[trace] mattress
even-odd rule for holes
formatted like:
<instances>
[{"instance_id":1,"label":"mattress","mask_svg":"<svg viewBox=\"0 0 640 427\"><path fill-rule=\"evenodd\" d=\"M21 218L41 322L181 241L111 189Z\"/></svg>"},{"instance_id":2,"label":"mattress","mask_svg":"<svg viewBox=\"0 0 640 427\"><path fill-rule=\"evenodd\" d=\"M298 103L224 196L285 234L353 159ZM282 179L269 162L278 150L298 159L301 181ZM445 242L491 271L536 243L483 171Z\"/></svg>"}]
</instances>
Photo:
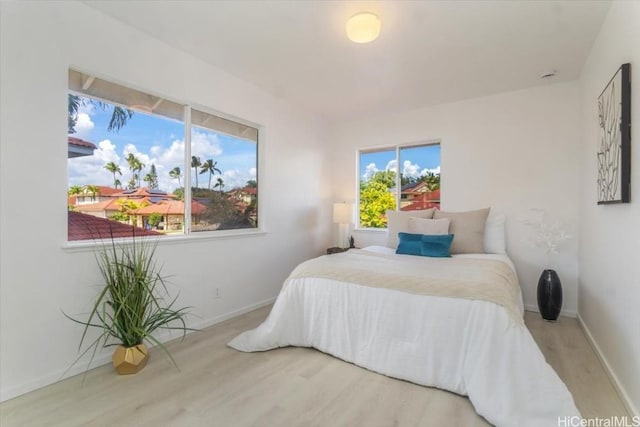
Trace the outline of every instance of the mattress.
<instances>
[{"instance_id":1,"label":"mattress","mask_svg":"<svg viewBox=\"0 0 640 427\"><path fill-rule=\"evenodd\" d=\"M436 387L469 397L477 412L496 426L557 426L558 417L580 416L569 391L545 359L523 322L515 322L512 315L501 305L481 300L425 295L319 277L303 277L287 281L266 320L254 330L244 332L229 343L232 348L246 352L263 351L286 346L311 347L362 367L388 376L427 386ZM506 255L457 255L463 258L499 260L514 268ZM390 256L393 251L382 247L370 247L364 249ZM521 296L517 307L520 317L523 312Z\"/></svg>"}]
</instances>

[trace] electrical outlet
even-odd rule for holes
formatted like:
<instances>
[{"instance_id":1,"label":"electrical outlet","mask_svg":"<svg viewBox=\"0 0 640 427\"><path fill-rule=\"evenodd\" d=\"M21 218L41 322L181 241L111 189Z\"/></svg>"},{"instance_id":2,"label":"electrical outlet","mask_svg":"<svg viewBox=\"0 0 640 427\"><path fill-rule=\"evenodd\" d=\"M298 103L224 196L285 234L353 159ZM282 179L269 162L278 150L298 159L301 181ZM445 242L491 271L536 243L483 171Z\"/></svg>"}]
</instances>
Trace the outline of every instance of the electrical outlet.
<instances>
[{"instance_id":1,"label":"electrical outlet","mask_svg":"<svg viewBox=\"0 0 640 427\"><path fill-rule=\"evenodd\" d=\"M220 299L221 297L221 291L219 287L215 287L217 288L214 288L214 299Z\"/></svg>"}]
</instances>

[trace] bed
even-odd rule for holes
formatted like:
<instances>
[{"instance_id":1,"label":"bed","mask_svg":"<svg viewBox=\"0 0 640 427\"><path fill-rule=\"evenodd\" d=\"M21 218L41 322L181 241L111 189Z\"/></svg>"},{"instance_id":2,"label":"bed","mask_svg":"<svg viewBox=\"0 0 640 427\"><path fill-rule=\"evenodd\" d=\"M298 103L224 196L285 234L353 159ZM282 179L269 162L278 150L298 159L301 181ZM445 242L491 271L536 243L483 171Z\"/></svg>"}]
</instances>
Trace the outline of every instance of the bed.
<instances>
[{"instance_id":1,"label":"bed","mask_svg":"<svg viewBox=\"0 0 640 427\"><path fill-rule=\"evenodd\" d=\"M496 426L558 426L558 417L580 416L569 391L546 361L523 322L523 304L513 264L505 254L465 254L442 259L408 255L397 255L393 248L374 246L332 255L326 255L300 264L287 279L267 319L256 329L242 333L229 343L232 348L246 352L263 351L286 346L311 347L362 367L388 376L468 396L478 413Z\"/></svg>"}]
</instances>

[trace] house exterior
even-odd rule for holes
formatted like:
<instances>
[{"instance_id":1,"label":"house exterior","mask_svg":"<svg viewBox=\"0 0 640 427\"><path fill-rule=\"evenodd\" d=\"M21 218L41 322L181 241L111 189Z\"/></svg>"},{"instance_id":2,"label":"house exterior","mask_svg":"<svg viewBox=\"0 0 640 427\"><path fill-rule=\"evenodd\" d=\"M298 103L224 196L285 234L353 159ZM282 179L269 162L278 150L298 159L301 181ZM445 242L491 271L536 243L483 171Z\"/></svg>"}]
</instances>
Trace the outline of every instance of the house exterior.
<instances>
[{"instance_id":1,"label":"house exterior","mask_svg":"<svg viewBox=\"0 0 640 427\"><path fill-rule=\"evenodd\" d=\"M419 182L417 183L413 183L403 186L401 191L400 210L404 211L428 209L429 208L435 208L439 209L440 205L440 189L430 190L428 184L424 182Z\"/></svg>"},{"instance_id":2,"label":"house exterior","mask_svg":"<svg viewBox=\"0 0 640 427\"><path fill-rule=\"evenodd\" d=\"M145 206L130 212L133 217L131 221L139 227L149 228L149 218L152 213L161 214L163 218L156 229L168 232L175 231L181 231L184 227L185 205L183 201L175 200L161 200L155 203L150 203ZM192 223L195 225L198 215L203 214L206 210L206 206L197 201L191 201L191 208Z\"/></svg>"},{"instance_id":3,"label":"house exterior","mask_svg":"<svg viewBox=\"0 0 640 427\"><path fill-rule=\"evenodd\" d=\"M440 189L432 190L429 189L429 185L425 182L415 182L403 185L401 188L400 201L400 210L404 211L419 210L433 208L440 209ZM395 196L397 193L397 187L392 187L388 191Z\"/></svg>"},{"instance_id":4,"label":"house exterior","mask_svg":"<svg viewBox=\"0 0 640 427\"><path fill-rule=\"evenodd\" d=\"M89 156L93 155L94 150L97 149L96 145L90 142L76 137L68 136L68 158L73 158L78 157Z\"/></svg>"},{"instance_id":5,"label":"house exterior","mask_svg":"<svg viewBox=\"0 0 640 427\"><path fill-rule=\"evenodd\" d=\"M127 223L143 229L150 229L149 218L154 213L162 215L162 220L156 229L165 232L178 232L183 230L185 209L183 201L177 200L175 195L159 190L143 187L135 189L122 190L104 186L84 186L84 195L69 197L69 204L73 211L86 215L108 220L119 213L128 215ZM206 212L206 205L197 201L192 201L191 208L192 222L196 225L199 216ZM218 226L207 224L199 224L207 230L215 230ZM89 187L99 189L95 194L89 191ZM71 232L68 239L72 240ZM73 237L81 234L74 233ZM89 224L85 220L84 224Z\"/></svg>"},{"instance_id":6,"label":"house exterior","mask_svg":"<svg viewBox=\"0 0 640 427\"><path fill-rule=\"evenodd\" d=\"M88 185L83 187L82 193L69 196L69 205L86 205L109 201L113 199L114 195L120 192L120 190L105 186L92 186Z\"/></svg>"}]
</instances>

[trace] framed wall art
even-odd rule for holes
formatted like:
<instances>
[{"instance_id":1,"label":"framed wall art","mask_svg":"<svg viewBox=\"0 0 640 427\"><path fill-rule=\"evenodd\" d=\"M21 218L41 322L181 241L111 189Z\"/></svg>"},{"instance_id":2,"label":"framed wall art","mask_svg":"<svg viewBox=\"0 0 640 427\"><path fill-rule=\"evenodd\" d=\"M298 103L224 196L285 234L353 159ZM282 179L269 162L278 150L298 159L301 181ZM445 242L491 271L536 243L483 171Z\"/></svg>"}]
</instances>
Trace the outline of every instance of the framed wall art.
<instances>
[{"instance_id":1,"label":"framed wall art","mask_svg":"<svg viewBox=\"0 0 640 427\"><path fill-rule=\"evenodd\" d=\"M597 170L598 204L623 203L630 203L631 153L631 87L630 64L626 63L620 67L604 89L598 98L599 132L599 147L597 155Z\"/></svg>"}]
</instances>

